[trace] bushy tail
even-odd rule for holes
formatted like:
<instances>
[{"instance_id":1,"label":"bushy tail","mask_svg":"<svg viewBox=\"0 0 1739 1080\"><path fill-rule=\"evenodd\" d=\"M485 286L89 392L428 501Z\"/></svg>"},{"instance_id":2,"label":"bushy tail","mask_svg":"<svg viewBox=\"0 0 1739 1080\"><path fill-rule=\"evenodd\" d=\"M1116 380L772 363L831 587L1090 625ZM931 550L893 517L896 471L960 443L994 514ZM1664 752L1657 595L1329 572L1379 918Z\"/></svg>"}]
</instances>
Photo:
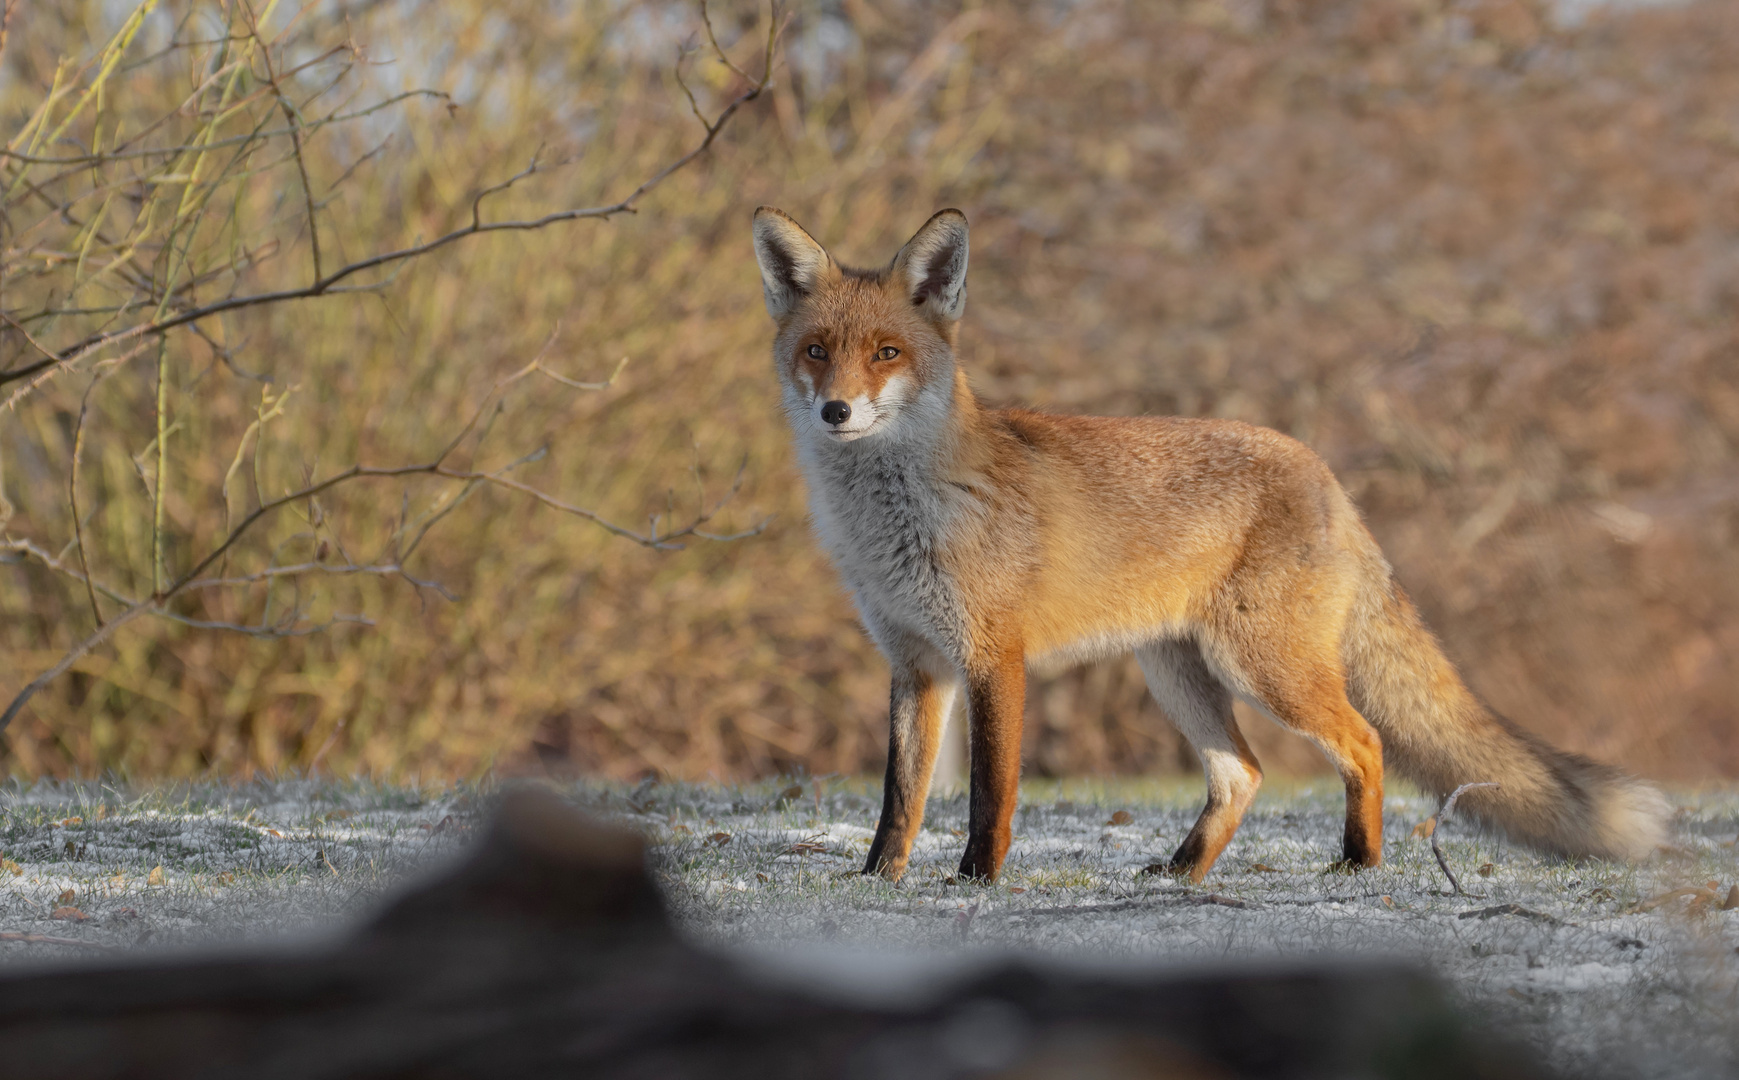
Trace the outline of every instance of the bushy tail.
<instances>
[{"instance_id":1,"label":"bushy tail","mask_svg":"<svg viewBox=\"0 0 1739 1080\"><path fill-rule=\"evenodd\" d=\"M1626 859L1642 858L1664 843L1669 806L1658 789L1615 768L1552 747L1485 707L1466 687L1411 603L1384 567L1368 577L1354 608L1343 643L1349 700L1381 734L1386 765L1441 797L1464 783L1490 781L1501 786L1469 790L1456 806L1503 830L1514 839L1549 852Z\"/></svg>"}]
</instances>

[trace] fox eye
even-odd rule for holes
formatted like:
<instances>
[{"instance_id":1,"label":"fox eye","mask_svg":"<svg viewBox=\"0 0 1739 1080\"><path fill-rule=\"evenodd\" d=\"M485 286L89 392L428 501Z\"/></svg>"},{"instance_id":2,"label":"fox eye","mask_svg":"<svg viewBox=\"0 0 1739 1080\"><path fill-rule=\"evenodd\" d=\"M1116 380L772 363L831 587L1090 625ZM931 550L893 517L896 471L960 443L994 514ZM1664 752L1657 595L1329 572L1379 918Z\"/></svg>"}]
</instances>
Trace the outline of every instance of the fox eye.
<instances>
[{"instance_id":1,"label":"fox eye","mask_svg":"<svg viewBox=\"0 0 1739 1080\"><path fill-rule=\"evenodd\" d=\"M808 355L813 359L824 360L827 358L827 352L820 344L810 344L807 350Z\"/></svg>"},{"instance_id":2,"label":"fox eye","mask_svg":"<svg viewBox=\"0 0 1739 1080\"><path fill-rule=\"evenodd\" d=\"M890 346L883 346L877 353L877 358L884 361L891 360L900 355L900 349Z\"/></svg>"}]
</instances>

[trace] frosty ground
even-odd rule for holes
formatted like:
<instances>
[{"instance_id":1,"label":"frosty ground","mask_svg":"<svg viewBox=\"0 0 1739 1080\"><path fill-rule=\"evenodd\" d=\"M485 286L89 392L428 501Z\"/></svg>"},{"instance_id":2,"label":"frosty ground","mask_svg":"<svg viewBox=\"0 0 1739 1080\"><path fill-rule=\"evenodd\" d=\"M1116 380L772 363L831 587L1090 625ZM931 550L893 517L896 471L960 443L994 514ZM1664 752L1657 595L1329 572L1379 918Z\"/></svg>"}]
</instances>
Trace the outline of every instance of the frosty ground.
<instances>
[{"instance_id":1,"label":"frosty ground","mask_svg":"<svg viewBox=\"0 0 1739 1080\"><path fill-rule=\"evenodd\" d=\"M1739 912L1719 907L1738 876L1739 790L1676 791L1675 849L1641 866L1546 859L1451 820L1438 837L1467 895L1454 895L1417 828L1436 808L1423 797L1392 793L1386 803L1386 865L1355 875L1325 873L1341 836L1341 793L1330 783L1270 784L1214 871L1200 887L1143 870L1175 848L1199 809L1200 782L1026 782L1007 869L993 887L954 881L967 811L961 796L934 798L906 880L897 886L858 875L880 805L877 784L832 778L735 787L695 785L569 786L576 802L640 828L654 843L654 864L677 922L695 939L854 994L931 983L1006 952L1053 955L1071 964L1196 968L1233 963L1398 957L1436 972L1480 1021L1535 1045L1568 1076L1731 1076L1739 1071ZM398 788L357 783L288 782L142 790L92 784L0 788L0 965L105 961L155 950L331 936L404 878L455 854L477 830L495 790Z\"/></svg>"}]
</instances>

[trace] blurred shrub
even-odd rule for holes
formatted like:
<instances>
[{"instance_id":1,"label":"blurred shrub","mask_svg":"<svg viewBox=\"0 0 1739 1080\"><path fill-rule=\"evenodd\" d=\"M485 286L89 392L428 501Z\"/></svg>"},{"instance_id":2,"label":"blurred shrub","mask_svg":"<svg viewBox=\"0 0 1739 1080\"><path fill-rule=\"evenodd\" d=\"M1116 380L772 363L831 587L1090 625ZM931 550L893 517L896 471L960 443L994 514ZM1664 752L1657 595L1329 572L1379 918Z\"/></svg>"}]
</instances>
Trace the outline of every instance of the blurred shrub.
<instances>
[{"instance_id":1,"label":"blurred shrub","mask_svg":"<svg viewBox=\"0 0 1739 1080\"><path fill-rule=\"evenodd\" d=\"M882 261L938 205L960 205L973 221L973 281L962 353L985 397L1071 411L1219 415L1272 425L1310 442L1334 465L1452 655L1492 704L1559 742L1663 776L1739 775L1733 705L1739 695L1739 223L1739 8L1720 0L1596 17L1568 30L1522 0L1340 0L1042 4L801 6L771 103L738 118L711 155L649 197L640 216L481 239L431 257L379 292L224 319L209 332L294 395L267 432L279 490L308 468L421 460L559 326L549 363L572 377L601 377L627 355L623 379L604 395L510 390L502 432L553 452L514 475L627 522L664 509L666 488L689 493L697 459L717 491L746 454L748 483L723 528L777 515L763 538L669 554L639 550L504 492L481 490L443 520L410 569L455 591L456 603L394 580L321 579L309 612L366 611L378 626L272 641L138 622L41 694L11 731L11 769L28 774L119 768L141 774L315 767L399 775L474 773L493 762L689 776L870 770L881 758L885 673L803 523L803 497L778 412L746 222L759 202L784 206L849 263ZM497 196L504 217L610 199L680 151L696 134L671 64L697 19L684 5L579 3L557 8L511 2L311 8L309 35L348 33L374 60L382 92L428 84L452 92L461 109L413 103L368 127L320 132L305 147L313 191L356 169L315 215L341 259L435 235L467 220L473 195L544 152L573 162ZM1028 767L1043 773L1170 768L1188 761L1126 664L1033 682ZM0 420L0 491L16 509L7 531L59 547L70 532L64 469L87 376L62 377ZM91 406L121 446L84 464L113 548L100 553L107 573L150 573L138 544L148 365L112 375ZM0 693L8 694L90 629L78 584L21 561L0 571ZM58 56L92 54L112 27L95 3L81 13L33 7L13 21L1 108L21 121L52 83ZM233 449L260 393L197 339L177 340L176 389L217 382L176 437ZM409 506L355 493L324 508L328 529L352 551L374 551L435 496L413 485ZM165 508L180 535L211 514L231 452L191 457ZM122 74L108 108L186 93L150 64ZM256 281L306 274L307 236L291 232ZM732 55L752 54L755 10L714 8ZM728 96L735 76L694 60L703 106ZM139 56L165 47L180 11L149 21ZM1296 747L1272 743L1268 760L1308 768ZM30 355L9 332L0 369Z\"/></svg>"}]
</instances>

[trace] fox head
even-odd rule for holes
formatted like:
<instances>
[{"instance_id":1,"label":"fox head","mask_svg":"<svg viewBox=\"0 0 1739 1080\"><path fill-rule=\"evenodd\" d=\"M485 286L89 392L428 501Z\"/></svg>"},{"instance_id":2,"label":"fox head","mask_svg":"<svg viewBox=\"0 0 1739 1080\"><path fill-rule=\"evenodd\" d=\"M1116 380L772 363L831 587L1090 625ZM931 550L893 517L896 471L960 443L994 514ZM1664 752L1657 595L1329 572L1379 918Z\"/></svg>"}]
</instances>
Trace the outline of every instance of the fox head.
<instances>
[{"instance_id":1,"label":"fox head","mask_svg":"<svg viewBox=\"0 0 1739 1080\"><path fill-rule=\"evenodd\" d=\"M952 208L939 211L905 244L884 270L862 271L842 267L801 226L780 210L763 206L754 213L754 238L767 309L779 326L773 350L783 386L784 405L798 434L833 443L895 437L911 424L901 418L929 408L945 410L953 392L954 340L965 303L969 229L964 214Z\"/></svg>"}]
</instances>

